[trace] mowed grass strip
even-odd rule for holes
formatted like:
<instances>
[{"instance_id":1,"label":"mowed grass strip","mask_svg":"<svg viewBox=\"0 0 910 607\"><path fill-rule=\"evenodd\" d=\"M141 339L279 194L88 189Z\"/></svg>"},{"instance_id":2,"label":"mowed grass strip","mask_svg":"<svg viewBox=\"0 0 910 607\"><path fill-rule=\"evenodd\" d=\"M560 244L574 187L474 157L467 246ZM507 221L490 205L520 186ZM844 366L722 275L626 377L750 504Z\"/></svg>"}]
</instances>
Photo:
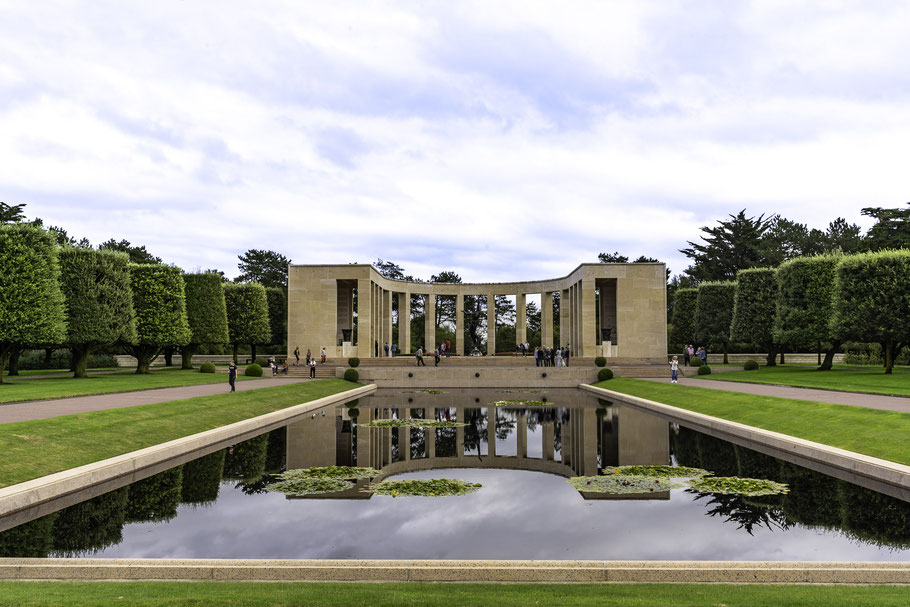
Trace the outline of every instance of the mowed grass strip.
<instances>
[{"instance_id":1,"label":"mowed grass strip","mask_svg":"<svg viewBox=\"0 0 910 607\"><path fill-rule=\"evenodd\" d=\"M661 383L627 378L618 378L594 384L595 386L651 400L680 408L793 436L904 464L910 465L910 413L887 411L851 406L746 394L713 389Z\"/></svg>"},{"instance_id":2,"label":"mowed grass strip","mask_svg":"<svg viewBox=\"0 0 910 607\"><path fill-rule=\"evenodd\" d=\"M855 366L837 365L828 371L818 371L815 366L787 366L761 367L755 371L740 371L700 377L700 378L718 381L730 381L812 388L864 393L900 396L910 396L910 367L894 367L892 375L886 375L881 366Z\"/></svg>"},{"instance_id":3,"label":"mowed grass strip","mask_svg":"<svg viewBox=\"0 0 910 607\"><path fill-rule=\"evenodd\" d=\"M355 388L359 385L339 379L322 380L131 407L0 425L0 487L11 485L250 418Z\"/></svg>"},{"instance_id":4,"label":"mowed grass strip","mask_svg":"<svg viewBox=\"0 0 910 607\"><path fill-rule=\"evenodd\" d=\"M62 378L36 378L19 380L5 378L0 387L0 403L18 402L135 391L158 388L176 387L223 382L227 385L227 375L222 373L201 373L196 370L171 369L163 371L155 371L147 375L137 375L133 373L124 373L96 375L78 379L70 377ZM238 374L238 380L256 379L244 376L242 366Z\"/></svg>"},{"instance_id":5,"label":"mowed grass strip","mask_svg":"<svg viewBox=\"0 0 910 607\"><path fill-rule=\"evenodd\" d=\"M816 607L820 605L891 607L906 605L908 588L899 586L719 585L711 584L509 584L315 583L157 582L1 582L0 587L0 605L15 605L20 607L128 605L134 607L220 606L273 607L306 605L313 607L381 607L390 606L525 607L539 605L618 607L641 606L710 607Z\"/></svg>"}]
</instances>

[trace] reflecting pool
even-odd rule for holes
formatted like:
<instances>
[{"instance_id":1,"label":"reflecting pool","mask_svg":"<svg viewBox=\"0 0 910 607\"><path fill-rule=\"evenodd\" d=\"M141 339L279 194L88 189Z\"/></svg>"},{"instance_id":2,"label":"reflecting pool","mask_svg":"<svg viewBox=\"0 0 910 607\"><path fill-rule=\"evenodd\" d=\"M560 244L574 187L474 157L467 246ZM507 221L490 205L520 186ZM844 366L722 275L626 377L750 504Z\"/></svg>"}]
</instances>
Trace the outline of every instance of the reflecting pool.
<instances>
[{"instance_id":1,"label":"reflecting pool","mask_svg":"<svg viewBox=\"0 0 910 607\"><path fill-rule=\"evenodd\" d=\"M910 504L668 422L661 418L597 399L579 390L549 390L540 394L490 390L446 391L440 394L386 390L359 401L309 414L289 425L1 533L0 556L153 557L190 558L334 558L700 560L910 560ZM709 469L717 475L762 478L789 484L788 494L756 497L699 493L690 489L619 495L579 492L566 482L568 477L596 475L602 467L639 464L680 465ZM484 485L475 493L453 497L389 497L369 493L365 479L346 491L292 498L264 489L281 470L333 465L368 466L381 470L383 478L455 478ZM402 417L457 421L467 425L451 428L366 428L364 422ZM494 407L495 400L545 400L545 405Z\"/></svg>"}]
</instances>

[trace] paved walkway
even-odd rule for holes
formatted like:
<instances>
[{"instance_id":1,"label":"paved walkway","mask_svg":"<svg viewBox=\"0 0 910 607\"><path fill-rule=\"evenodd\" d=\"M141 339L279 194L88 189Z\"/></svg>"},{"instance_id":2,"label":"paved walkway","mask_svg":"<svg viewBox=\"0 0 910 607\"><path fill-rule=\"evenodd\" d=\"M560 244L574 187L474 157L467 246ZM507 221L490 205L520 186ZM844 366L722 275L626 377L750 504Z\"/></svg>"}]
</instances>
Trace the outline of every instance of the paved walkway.
<instances>
[{"instance_id":1,"label":"paved walkway","mask_svg":"<svg viewBox=\"0 0 910 607\"><path fill-rule=\"evenodd\" d=\"M838 391L741 382L719 381L694 378L686 378L680 377L679 384L721 390L751 394L847 405L902 412L910 412L910 397L876 395ZM647 380L665 383L669 383L669 378L656 378Z\"/></svg>"},{"instance_id":2,"label":"paved walkway","mask_svg":"<svg viewBox=\"0 0 910 607\"><path fill-rule=\"evenodd\" d=\"M0 424L38 419L42 419L85 412L128 407L224 393L230 391L225 377L224 383L207 384L119 393L73 397L68 398L0 404ZM267 387L311 381L307 378L279 377L271 377L265 379L245 380L236 382L237 391L244 391Z\"/></svg>"}]
</instances>

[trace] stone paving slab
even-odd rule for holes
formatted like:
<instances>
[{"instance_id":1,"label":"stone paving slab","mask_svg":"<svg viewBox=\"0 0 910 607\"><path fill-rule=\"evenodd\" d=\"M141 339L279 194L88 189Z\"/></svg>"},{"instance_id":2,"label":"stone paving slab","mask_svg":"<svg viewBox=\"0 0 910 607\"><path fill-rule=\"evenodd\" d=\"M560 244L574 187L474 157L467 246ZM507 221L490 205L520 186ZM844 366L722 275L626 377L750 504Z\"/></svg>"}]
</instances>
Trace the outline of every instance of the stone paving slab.
<instances>
[{"instance_id":1,"label":"stone paving slab","mask_svg":"<svg viewBox=\"0 0 910 607\"><path fill-rule=\"evenodd\" d=\"M902 412L910 412L910 397L892 396L818 389L754 383L709 380L698 378L686 378L681 377L678 385L684 385L749 394L847 405ZM669 378L641 378L662 383L669 383Z\"/></svg>"},{"instance_id":2,"label":"stone paving slab","mask_svg":"<svg viewBox=\"0 0 910 607\"><path fill-rule=\"evenodd\" d=\"M859 562L693 561L517 561L470 560L452 561L422 560L328 560L174 559L56 559L0 558L0 580L163 580L284 581L419 582L525 582L628 583L632 582L709 583L890 584L910 584L910 563L898 562L863 563Z\"/></svg>"},{"instance_id":3,"label":"stone paving slab","mask_svg":"<svg viewBox=\"0 0 910 607\"><path fill-rule=\"evenodd\" d=\"M190 386L151 389L138 391L84 396L45 400L0 404L0 424L47 418L108 409L122 408L224 393L229 392L229 386L226 380L222 383L205 384ZM270 376L259 379L236 381L237 392L267 387L312 381L306 378L277 377Z\"/></svg>"}]
</instances>

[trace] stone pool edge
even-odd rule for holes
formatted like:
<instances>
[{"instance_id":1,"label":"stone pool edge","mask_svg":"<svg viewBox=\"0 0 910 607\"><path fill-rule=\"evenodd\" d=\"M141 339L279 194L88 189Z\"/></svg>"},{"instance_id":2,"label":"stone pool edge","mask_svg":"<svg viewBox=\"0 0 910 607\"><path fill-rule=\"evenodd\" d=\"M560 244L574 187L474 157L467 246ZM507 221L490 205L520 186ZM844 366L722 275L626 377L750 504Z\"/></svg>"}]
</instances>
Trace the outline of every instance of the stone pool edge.
<instances>
[{"instance_id":1,"label":"stone pool edge","mask_svg":"<svg viewBox=\"0 0 910 607\"><path fill-rule=\"evenodd\" d=\"M675 422L763 453L784 458L862 486L910 502L910 466L905 465L780 433L751 426L590 385L582 384L579 388L639 410L656 414Z\"/></svg>"},{"instance_id":2,"label":"stone pool edge","mask_svg":"<svg viewBox=\"0 0 910 607\"><path fill-rule=\"evenodd\" d=\"M178 581L393 582L517 582L582 583L675 583L910 584L910 563L769 561L568 561L470 560L302 560L174 559L66 559L0 558L0 581Z\"/></svg>"},{"instance_id":3,"label":"stone pool edge","mask_svg":"<svg viewBox=\"0 0 910 607\"><path fill-rule=\"evenodd\" d=\"M127 484L181 463L181 459L191 459L205 454L235 440L249 438L272 426L279 426L291 419L320 408L346 402L372 394L378 389L373 383L237 422L123 454L0 489L0 517L9 517L16 513L60 501L71 495L96 487L105 491ZM16 521L14 526L25 521Z\"/></svg>"}]
</instances>

